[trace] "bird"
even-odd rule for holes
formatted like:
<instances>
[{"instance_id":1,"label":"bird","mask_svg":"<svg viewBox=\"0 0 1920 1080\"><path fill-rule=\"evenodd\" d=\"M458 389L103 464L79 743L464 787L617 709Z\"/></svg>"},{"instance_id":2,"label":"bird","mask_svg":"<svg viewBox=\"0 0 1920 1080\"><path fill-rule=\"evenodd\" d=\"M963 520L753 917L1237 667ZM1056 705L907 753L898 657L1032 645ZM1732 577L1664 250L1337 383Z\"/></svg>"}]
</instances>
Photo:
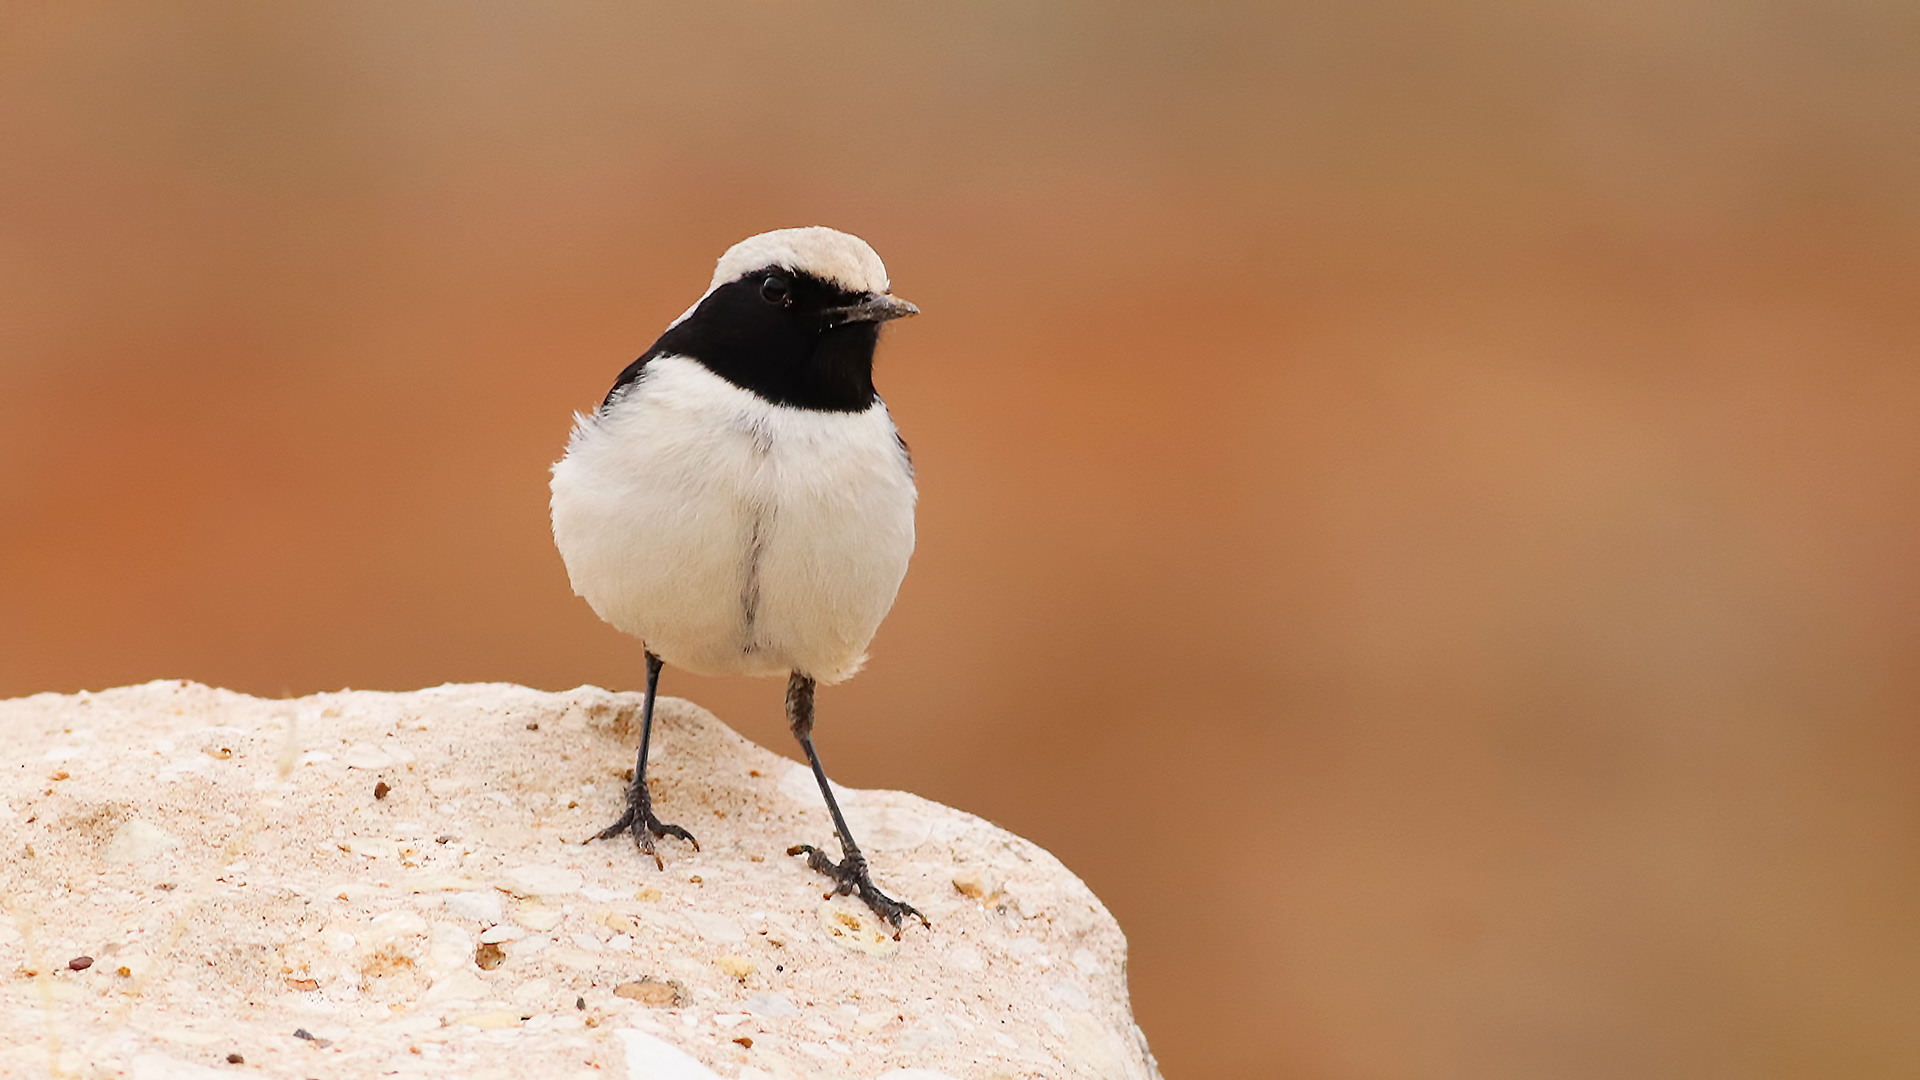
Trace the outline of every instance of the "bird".
<instances>
[{"instance_id":1,"label":"bird","mask_svg":"<svg viewBox=\"0 0 1920 1080\"><path fill-rule=\"evenodd\" d=\"M645 768L660 671L668 664L696 674L787 677L786 718L811 767L839 838L841 861L806 843L787 849L834 883L829 896L854 894L899 934L905 917L931 925L917 909L880 891L840 809L813 741L816 687L849 679L866 662L868 646L895 599L914 547L917 492L911 455L873 383L874 357L882 326L920 310L892 293L885 266L871 245L851 234L816 226L763 232L732 245L719 259L706 292L621 372L597 410L576 417L563 457L551 468L551 525L571 586L602 620L643 642L646 668L640 746L623 814L590 841L630 834L639 851L665 868L654 841L672 837L699 846L685 827L660 821L653 809Z\"/></svg>"}]
</instances>

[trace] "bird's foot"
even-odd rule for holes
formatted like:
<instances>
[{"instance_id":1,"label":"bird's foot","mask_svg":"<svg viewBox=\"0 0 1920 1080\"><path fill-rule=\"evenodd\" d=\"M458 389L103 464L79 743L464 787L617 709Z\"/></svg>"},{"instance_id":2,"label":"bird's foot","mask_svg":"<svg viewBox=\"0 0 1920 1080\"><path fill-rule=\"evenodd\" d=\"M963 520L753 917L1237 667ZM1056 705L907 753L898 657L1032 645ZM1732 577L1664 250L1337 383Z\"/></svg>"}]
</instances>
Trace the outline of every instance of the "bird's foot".
<instances>
[{"instance_id":1,"label":"bird's foot","mask_svg":"<svg viewBox=\"0 0 1920 1080\"><path fill-rule=\"evenodd\" d=\"M792 855L805 854L812 869L827 876L835 882L835 889L826 896L856 894L878 916L895 928L894 939L899 940L903 918L916 918L930 930L930 923L924 915L907 903L890 898L879 890L873 882L865 858L855 852L836 864L825 853L810 845L791 846L786 853Z\"/></svg>"},{"instance_id":2,"label":"bird's foot","mask_svg":"<svg viewBox=\"0 0 1920 1080\"><path fill-rule=\"evenodd\" d=\"M697 841L684 827L661 822L652 812L649 799L643 798L631 798L626 809L618 820L592 837L588 841L609 839L625 832L631 832L637 848L655 861L657 868L664 870L664 862L656 850L654 842L656 838L675 837L689 842L697 853L700 849Z\"/></svg>"}]
</instances>

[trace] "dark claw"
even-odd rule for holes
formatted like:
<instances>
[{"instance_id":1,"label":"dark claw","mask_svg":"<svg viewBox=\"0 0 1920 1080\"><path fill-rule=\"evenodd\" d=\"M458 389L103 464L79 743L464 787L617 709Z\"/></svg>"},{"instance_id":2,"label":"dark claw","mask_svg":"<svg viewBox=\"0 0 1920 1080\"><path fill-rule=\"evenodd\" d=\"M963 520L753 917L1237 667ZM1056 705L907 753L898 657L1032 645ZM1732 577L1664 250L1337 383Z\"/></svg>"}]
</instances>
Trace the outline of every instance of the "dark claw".
<instances>
[{"instance_id":1,"label":"dark claw","mask_svg":"<svg viewBox=\"0 0 1920 1080\"><path fill-rule=\"evenodd\" d=\"M636 806L631 802L618 820L592 837L587 842L609 839L625 832L631 831L636 847L654 860L658 869L664 870L664 862L654 846L655 838L675 837L691 844L696 852L701 849L697 841L684 827L659 821L648 806Z\"/></svg>"},{"instance_id":2,"label":"dark claw","mask_svg":"<svg viewBox=\"0 0 1920 1080\"><path fill-rule=\"evenodd\" d=\"M787 855L806 854L810 868L834 880L836 888L825 896L856 894L877 915L895 928L894 940L900 940L902 922L905 917L916 918L930 930L930 921L911 905L888 897L875 886L864 858L859 856L851 856L836 864L825 853L810 845L801 844L788 848Z\"/></svg>"}]
</instances>

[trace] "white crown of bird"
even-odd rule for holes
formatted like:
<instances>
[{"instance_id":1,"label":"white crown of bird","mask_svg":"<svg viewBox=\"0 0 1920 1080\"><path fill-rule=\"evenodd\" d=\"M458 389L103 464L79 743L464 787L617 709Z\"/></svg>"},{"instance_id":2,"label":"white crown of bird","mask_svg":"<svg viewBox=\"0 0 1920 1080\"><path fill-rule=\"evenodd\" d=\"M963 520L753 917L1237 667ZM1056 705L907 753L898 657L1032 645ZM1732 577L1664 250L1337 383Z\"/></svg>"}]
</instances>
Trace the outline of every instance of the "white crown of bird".
<instances>
[{"instance_id":1,"label":"white crown of bird","mask_svg":"<svg viewBox=\"0 0 1920 1080\"><path fill-rule=\"evenodd\" d=\"M890 287L885 265L875 251L861 238L826 227L815 226L776 230L752 236L730 247L717 263L709 292L756 270L771 266L811 275L857 293L886 294Z\"/></svg>"}]
</instances>

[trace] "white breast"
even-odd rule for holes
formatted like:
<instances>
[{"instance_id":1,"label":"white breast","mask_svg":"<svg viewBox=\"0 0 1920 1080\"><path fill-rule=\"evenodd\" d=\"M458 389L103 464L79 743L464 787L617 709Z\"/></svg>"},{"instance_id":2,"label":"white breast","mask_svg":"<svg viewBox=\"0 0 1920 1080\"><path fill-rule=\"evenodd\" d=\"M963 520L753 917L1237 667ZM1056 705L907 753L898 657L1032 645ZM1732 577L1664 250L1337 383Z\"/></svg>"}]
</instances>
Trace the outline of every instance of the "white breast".
<instances>
[{"instance_id":1,"label":"white breast","mask_svg":"<svg viewBox=\"0 0 1920 1080\"><path fill-rule=\"evenodd\" d=\"M722 379L689 358L652 359L643 377L598 415L580 418L552 480L552 528L574 589L605 621L639 638L668 664L703 674L783 675L794 669L828 683L853 675L896 594L914 544L914 486L904 450L881 402L858 414L820 412L777 406Z\"/></svg>"}]
</instances>

